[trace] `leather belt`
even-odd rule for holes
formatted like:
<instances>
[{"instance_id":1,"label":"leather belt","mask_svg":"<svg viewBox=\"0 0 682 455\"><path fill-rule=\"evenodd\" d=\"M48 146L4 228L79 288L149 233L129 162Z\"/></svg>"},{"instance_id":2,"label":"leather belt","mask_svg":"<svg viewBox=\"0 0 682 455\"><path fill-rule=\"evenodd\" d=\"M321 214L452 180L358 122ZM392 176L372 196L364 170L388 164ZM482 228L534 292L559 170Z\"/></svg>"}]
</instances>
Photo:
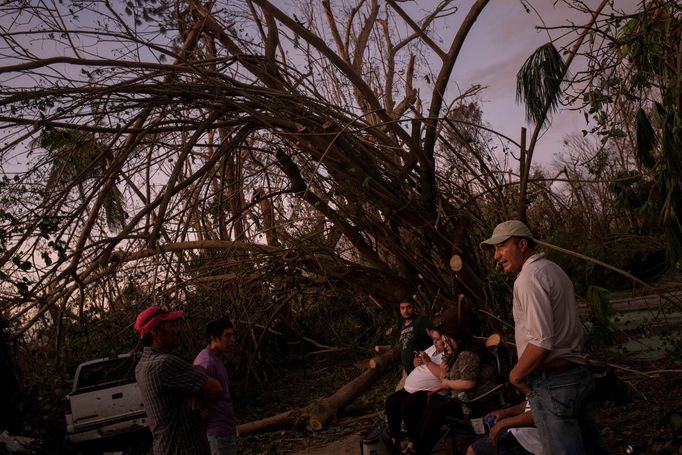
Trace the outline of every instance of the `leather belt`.
<instances>
[{"instance_id":1,"label":"leather belt","mask_svg":"<svg viewBox=\"0 0 682 455\"><path fill-rule=\"evenodd\" d=\"M531 376L542 377L544 378L557 375L565 372L577 367L581 366L581 365L570 361L565 359L559 358L560 359L555 359L548 363L543 365L531 374Z\"/></svg>"}]
</instances>

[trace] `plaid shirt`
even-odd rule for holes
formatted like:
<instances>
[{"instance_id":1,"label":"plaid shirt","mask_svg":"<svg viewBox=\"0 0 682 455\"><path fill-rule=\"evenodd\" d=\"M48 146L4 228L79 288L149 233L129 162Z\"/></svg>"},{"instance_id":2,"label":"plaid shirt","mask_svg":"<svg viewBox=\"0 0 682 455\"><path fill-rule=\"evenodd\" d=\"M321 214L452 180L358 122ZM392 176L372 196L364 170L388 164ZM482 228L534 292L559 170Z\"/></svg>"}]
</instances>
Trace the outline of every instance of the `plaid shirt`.
<instances>
[{"instance_id":1,"label":"plaid shirt","mask_svg":"<svg viewBox=\"0 0 682 455\"><path fill-rule=\"evenodd\" d=\"M192 366L178 357L150 347L145 347L141 358L135 370L135 376L142 394L142 399L147 412L149 426L152 432L154 441L153 451L154 455L190 455L211 454L206 437L206 428L198 413L190 408L189 401L191 396L199 392L208 379L206 375L192 368Z\"/></svg>"}]
</instances>

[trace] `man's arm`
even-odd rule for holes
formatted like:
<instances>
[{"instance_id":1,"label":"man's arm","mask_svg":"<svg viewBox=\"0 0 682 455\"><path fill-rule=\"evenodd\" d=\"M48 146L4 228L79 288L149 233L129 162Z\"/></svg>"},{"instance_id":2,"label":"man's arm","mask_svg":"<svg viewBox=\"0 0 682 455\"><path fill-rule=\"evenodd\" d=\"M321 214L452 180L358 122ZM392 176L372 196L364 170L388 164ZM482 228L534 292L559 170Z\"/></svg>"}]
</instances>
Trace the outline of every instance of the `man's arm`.
<instances>
[{"instance_id":1,"label":"man's arm","mask_svg":"<svg viewBox=\"0 0 682 455\"><path fill-rule=\"evenodd\" d=\"M460 379L442 379L442 384L448 388L459 392L472 390L477 386L475 381Z\"/></svg>"},{"instance_id":2,"label":"man's arm","mask_svg":"<svg viewBox=\"0 0 682 455\"><path fill-rule=\"evenodd\" d=\"M528 343L516 364L509 375L510 383L515 386L527 396L530 390L525 379L541 365L553 347L554 331L554 315L551 304L551 297L543 286L543 282L547 281L547 275L536 273L527 277L519 284L518 299L518 304L523 311L526 326Z\"/></svg>"},{"instance_id":3,"label":"man's arm","mask_svg":"<svg viewBox=\"0 0 682 455\"><path fill-rule=\"evenodd\" d=\"M531 390L526 381L528 376L540 366L549 353L549 350L539 347L531 343L528 343L517 363L510 372L509 377L510 383L515 386L518 390L527 395L531 392Z\"/></svg>"},{"instance_id":4,"label":"man's arm","mask_svg":"<svg viewBox=\"0 0 682 455\"><path fill-rule=\"evenodd\" d=\"M510 407L498 409L489 413L484 417L494 416L496 420L500 420L519 415L525 412L527 401L524 401L516 405Z\"/></svg>"},{"instance_id":5,"label":"man's arm","mask_svg":"<svg viewBox=\"0 0 682 455\"><path fill-rule=\"evenodd\" d=\"M206 381L202 387L202 392L206 395L207 401L212 402L217 401L223 392L223 388L218 380L210 376L208 376Z\"/></svg>"},{"instance_id":6,"label":"man's arm","mask_svg":"<svg viewBox=\"0 0 682 455\"><path fill-rule=\"evenodd\" d=\"M195 359L192 366L194 370L201 372L207 375L207 381L203 384L199 393L202 397L204 404L209 404L217 400L220 396L222 394L223 388L219 381L215 378L216 374L209 361L208 358L200 353Z\"/></svg>"}]
</instances>

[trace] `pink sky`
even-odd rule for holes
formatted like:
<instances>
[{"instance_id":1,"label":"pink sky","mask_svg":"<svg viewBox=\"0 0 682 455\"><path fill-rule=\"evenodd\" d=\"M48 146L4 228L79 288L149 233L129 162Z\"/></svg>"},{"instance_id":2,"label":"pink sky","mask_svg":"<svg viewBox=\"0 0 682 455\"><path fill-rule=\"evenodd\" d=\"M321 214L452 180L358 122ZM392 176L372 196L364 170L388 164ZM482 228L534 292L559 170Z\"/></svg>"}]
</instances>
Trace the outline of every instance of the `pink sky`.
<instances>
[{"instance_id":1,"label":"pink sky","mask_svg":"<svg viewBox=\"0 0 682 455\"><path fill-rule=\"evenodd\" d=\"M475 83L488 87L480 94L485 120L492 128L518 141L521 127L526 126L523 108L515 103L516 74L525 60L536 48L549 40L547 32L534 29L541 22L535 13L526 13L520 0L492 0L483 11L468 36L454 69L446 98L452 99ZM563 139L570 134L579 134L586 126L583 116L579 113L564 110L554 116L551 126L543 135L536 149L535 162L549 164L557 153L561 153ZM579 24L586 24L590 18L566 7L561 1L549 0L529 0L548 26L567 25L569 20ZM456 15L443 20L436 24L436 35L441 37L441 46L447 48L462 19L474 0L463 0ZM401 6L418 18L423 17L423 11L428 11L437 0L409 0L400 2ZM615 0L616 7L630 12L636 9L640 0ZM286 11L292 0L273 0L273 2ZM41 48L33 50L50 55L56 52L52 49ZM595 8L599 2L595 0L586 0L588 5ZM426 93L430 93L430 88L424 87ZM576 70L577 61L571 69ZM420 86L427 83L419 80ZM529 135L533 129L528 127Z\"/></svg>"}]
</instances>

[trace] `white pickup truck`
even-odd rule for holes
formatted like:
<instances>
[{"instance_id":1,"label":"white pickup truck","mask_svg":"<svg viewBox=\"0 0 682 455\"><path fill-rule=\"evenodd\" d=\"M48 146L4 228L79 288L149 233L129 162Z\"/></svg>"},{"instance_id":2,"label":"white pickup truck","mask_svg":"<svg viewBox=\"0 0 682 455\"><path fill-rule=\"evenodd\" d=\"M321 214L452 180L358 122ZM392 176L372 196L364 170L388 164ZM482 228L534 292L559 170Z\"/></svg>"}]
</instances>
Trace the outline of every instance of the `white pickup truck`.
<instances>
[{"instance_id":1,"label":"white pickup truck","mask_svg":"<svg viewBox=\"0 0 682 455\"><path fill-rule=\"evenodd\" d=\"M147 423L146 412L142 403L141 394L135 379L134 371L139 357L130 353L116 356L88 361L79 365L74 378L72 391L66 398L65 411L67 431L67 439L74 443L90 443L137 431L146 429Z\"/></svg>"}]
</instances>

